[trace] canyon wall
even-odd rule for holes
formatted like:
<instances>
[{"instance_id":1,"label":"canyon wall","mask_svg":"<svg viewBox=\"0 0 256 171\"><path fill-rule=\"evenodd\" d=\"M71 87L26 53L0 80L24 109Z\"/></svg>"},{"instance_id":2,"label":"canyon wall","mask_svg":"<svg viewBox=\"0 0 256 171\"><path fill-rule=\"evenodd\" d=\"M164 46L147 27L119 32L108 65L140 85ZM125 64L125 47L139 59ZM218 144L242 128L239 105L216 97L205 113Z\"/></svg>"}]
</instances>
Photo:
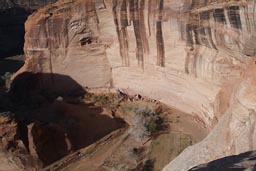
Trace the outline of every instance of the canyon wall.
<instances>
[{"instance_id":1,"label":"canyon wall","mask_svg":"<svg viewBox=\"0 0 256 171\"><path fill-rule=\"evenodd\" d=\"M21 54L23 54L23 50L24 38L25 31L24 24L27 19L27 18L32 12L40 7L52 2L54 2L57 0L1 0L0 5L0 58L3 58Z\"/></svg>"},{"instance_id":2,"label":"canyon wall","mask_svg":"<svg viewBox=\"0 0 256 171\"><path fill-rule=\"evenodd\" d=\"M179 109L192 115L207 128L212 131L208 137L202 142L185 150L181 155L163 170L186 170L201 163L208 162L214 159L228 155L236 154L255 149L256 137L254 136L255 124L255 72L255 2L251 0L215 0L209 1L197 0L110 0L60 0L41 9L31 15L26 23L25 45L24 49L26 57L25 64L16 75L25 71L39 73L49 73L53 75L51 80L41 80L41 88L50 84L55 84L55 88L62 89L60 84L54 80L54 74L67 75L84 87L95 88L115 88L128 93L135 93L152 98ZM74 90L65 89L65 92Z\"/></svg>"}]
</instances>

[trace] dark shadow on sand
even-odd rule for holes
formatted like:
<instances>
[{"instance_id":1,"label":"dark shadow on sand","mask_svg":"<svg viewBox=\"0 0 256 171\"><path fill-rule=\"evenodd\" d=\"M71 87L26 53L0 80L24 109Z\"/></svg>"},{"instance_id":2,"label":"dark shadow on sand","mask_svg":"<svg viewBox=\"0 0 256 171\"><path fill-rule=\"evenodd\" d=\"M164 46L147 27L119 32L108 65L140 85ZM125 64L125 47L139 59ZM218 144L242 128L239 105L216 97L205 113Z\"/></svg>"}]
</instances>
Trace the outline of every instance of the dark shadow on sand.
<instances>
[{"instance_id":1,"label":"dark shadow on sand","mask_svg":"<svg viewBox=\"0 0 256 171\"><path fill-rule=\"evenodd\" d=\"M203 164L195 167L189 170L190 171L243 171L247 169L249 169L255 171L256 171L256 151L250 151L237 155L229 156L219 159L213 161L206 164Z\"/></svg>"}]
</instances>

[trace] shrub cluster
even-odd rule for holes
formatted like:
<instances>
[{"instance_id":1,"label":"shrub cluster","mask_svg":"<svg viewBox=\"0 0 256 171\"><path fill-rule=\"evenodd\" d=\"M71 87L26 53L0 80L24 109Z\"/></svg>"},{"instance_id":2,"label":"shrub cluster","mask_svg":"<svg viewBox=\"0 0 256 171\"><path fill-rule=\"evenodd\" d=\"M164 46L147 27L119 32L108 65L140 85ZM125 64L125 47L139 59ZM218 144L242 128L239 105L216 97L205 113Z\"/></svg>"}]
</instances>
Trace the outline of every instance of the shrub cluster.
<instances>
[{"instance_id":1,"label":"shrub cluster","mask_svg":"<svg viewBox=\"0 0 256 171\"><path fill-rule=\"evenodd\" d=\"M163 120L154 108L146 107L140 107L135 110L135 116L133 119L133 126L130 130L130 133L135 136L135 137L137 140L141 140L145 138L151 137L153 133L159 130L160 129L163 122Z\"/></svg>"}]
</instances>

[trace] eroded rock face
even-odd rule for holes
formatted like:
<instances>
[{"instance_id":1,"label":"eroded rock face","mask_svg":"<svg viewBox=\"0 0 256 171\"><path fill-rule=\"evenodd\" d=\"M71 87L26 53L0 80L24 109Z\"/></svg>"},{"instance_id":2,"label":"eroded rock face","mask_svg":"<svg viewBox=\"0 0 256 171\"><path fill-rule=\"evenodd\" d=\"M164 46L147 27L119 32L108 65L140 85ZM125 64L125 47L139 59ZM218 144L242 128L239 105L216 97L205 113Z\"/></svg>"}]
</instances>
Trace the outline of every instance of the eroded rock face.
<instances>
[{"instance_id":1,"label":"eroded rock face","mask_svg":"<svg viewBox=\"0 0 256 171\"><path fill-rule=\"evenodd\" d=\"M52 162L57 160L67 155L72 151L71 142L67 132L64 128L59 125L55 124L48 124L32 123L32 124L28 126L28 134L29 148L31 155L35 157L35 158L39 158L44 164L45 165L51 164Z\"/></svg>"},{"instance_id":2,"label":"eroded rock face","mask_svg":"<svg viewBox=\"0 0 256 171\"><path fill-rule=\"evenodd\" d=\"M24 138L18 122L15 119L13 114L8 113L8 114L1 113L0 118L0 157L1 165L0 170L15 170L30 169L35 168L41 165L41 162L32 156L31 157L28 150L26 147L26 143L23 141L25 137Z\"/></svg>"},{"instance_id":3,"label":"eroded rock face","mask_svg":"<svg viewBox=\"0 0 256 171\"><path fill-rule=\"evenodd\" d=\"M0 58L8 57L11 56L19 54L23 54L23 50L24 38L25 31L24 24L28 16L35 10L49 3L57 1L55 0L5 0L1 0L0 5Z\"/></svg>"},{"instance_id":4,"label":"eroded rock face","mask_svg":"<svg viewBox=\"0 0 256 171\"><path fill-rule=\"evenodd\" d=\"M194 116L210 130L214 127L210 135L202 142L185 150L182 154L163 170L179 171L188 169L201 163L207 162L228 155L236 154L255 149L256 139L254 132L255 128L255 81L255 39L254 2L250 0L211 1L165 0L132 0L128 1L122 0L61 0L56 3L45 7L30 16L26 24L25 48L26 62L24 66L17 74L24 71L66 75L70 76L83 87L98 88L116 88L131 93L135 92L175 107Z\"/></svg>"}]
</instances>

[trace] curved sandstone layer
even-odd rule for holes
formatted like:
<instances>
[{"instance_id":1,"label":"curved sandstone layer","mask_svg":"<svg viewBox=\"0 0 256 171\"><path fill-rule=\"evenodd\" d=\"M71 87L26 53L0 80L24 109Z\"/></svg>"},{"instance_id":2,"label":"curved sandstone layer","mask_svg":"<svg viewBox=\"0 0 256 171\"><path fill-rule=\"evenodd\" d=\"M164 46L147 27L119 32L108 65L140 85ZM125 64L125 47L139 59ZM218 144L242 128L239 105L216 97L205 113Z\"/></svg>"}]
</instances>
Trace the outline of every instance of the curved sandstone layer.
<instances>
[{"instance_id":1,"label":"curved sandstone layer","mask_svg":"<svg viewBox=\"0 0 256 171\"><path fill-rule=\"evenodd\" d=\"M60 0L54 4L46 6L30 16L26 23L25 48L26 60L24 65L17 74L25 71L34 72L67 75L84 87L97 88L115 88L130 93L137 93L160 101L192 115L210 130L214 127L209 136L202 142L185 150L182 154L169 164L164 170L180 171L187 170L192 167L224 156L236 154L255 149L256 143L256 138L254 133L256 120L255 107L256 98L254 94L256 90L255 65L255 24L254 15L255 3L250 0L209 1L178 0L70 0ZM57 84L59 83L53 79L41 81L41 87L51 84L60 91L74 91Z\"/></svg>"}]
</instances>

